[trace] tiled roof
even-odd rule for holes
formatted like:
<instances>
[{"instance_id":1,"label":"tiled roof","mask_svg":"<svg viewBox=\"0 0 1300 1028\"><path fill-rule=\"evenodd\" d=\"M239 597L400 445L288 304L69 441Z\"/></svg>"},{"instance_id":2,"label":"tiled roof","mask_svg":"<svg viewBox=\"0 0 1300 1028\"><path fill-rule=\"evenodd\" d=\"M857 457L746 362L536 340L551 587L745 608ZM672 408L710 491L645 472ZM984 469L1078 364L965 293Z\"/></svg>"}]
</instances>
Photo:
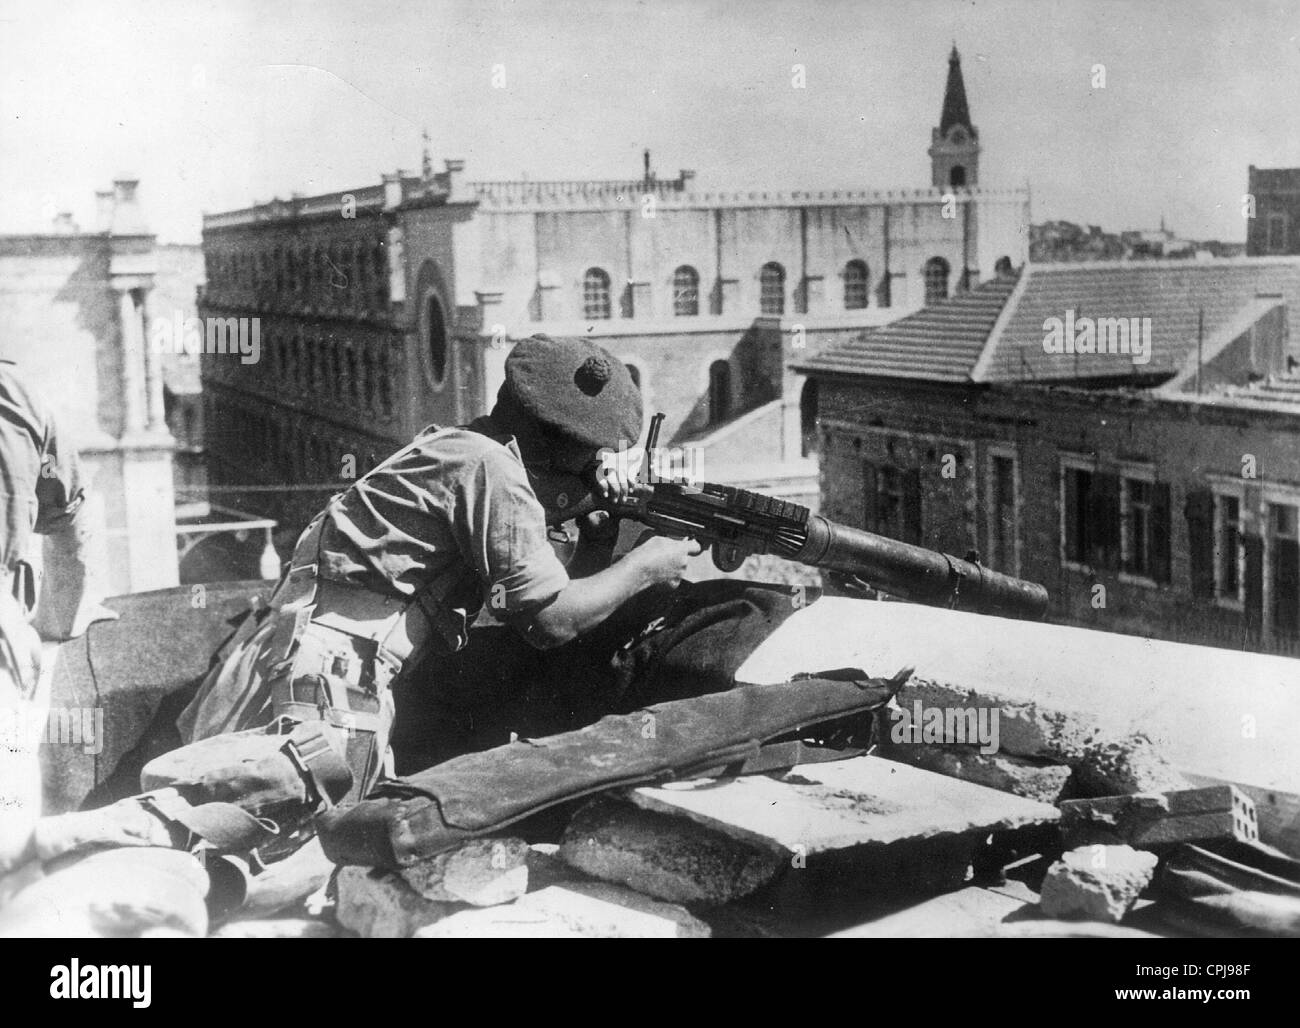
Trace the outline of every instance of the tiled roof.
<instances>
[{"instance_id":1,"label":"tiled roof","mask_svg":"<svg viewBox=\"0 0 1300 1028\"><path fill-rule=\"evenodd\" d=\"M1300 309L1300 261L1250 259L1209 261L1142 261L1085 265L1034 266L1028 269L1024 289L971 377L978 381L1060 381L1093 378L1111 378L1138 370L1145 375L1170 374L1181 368L1197 344L1199 313L1204 312L1203 339L1212 338L1260 295L1280 295L1291 309ZM1136 370L1127 356L1112 354L1052 354L1043 352L1044 322L1049 317L1063 318L1069 309L1077 318L1151 318L1152 352L1150 363Z\"/></svg>"},{"instance_id":2,"label":"tiled roof","mask_svg":"<svg viewBox=\"0 0 1300 1028\"><path fill-rule=\"evenodd\" d=\"M1279 298L1289 310L1300 311L1300 259L1283 257L1210 260L1159 260L1067 265L1028 265L1018 280L995 280L826 351L795 368L799 370L955 382L1058 382L1119 378L1137 374L1167 378L1183 367L1197 346L1199 316L1204 315L1202 343L1209 343L1240 321L1244 311L1258 307L1260 297ZM1072 309L1075 318L1151 318L1152 355L1149 364L1135 366L1125 354L1056 354L1044 352L1045 319L1062 318Z\"/></svg>"},{"instance_id":3,"label":"tiled roof","mask_svg":"<svg viewBox=\"0 0 1300 1028\"><path fill-rule=\"evenodd\" d=\"M1014 277L1002 277L922 309L888 325L870 330L847 342L826 350L804 363L795 365L796 370L822 371L955 382L969 381L971 372L1017 281Z\"/></svg>"}]
</instances>

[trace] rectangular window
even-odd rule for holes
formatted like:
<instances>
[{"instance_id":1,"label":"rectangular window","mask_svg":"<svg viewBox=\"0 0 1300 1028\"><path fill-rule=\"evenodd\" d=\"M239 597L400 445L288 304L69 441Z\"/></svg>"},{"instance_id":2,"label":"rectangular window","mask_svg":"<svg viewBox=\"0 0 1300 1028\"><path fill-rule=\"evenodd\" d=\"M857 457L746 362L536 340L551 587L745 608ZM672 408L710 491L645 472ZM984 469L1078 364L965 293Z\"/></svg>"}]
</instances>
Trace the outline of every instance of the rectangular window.
<instances>
[{"instance_id":1,"label":"rectangular window","mask_svg":"<svg viewBox=\"0 0 1300 1028\"><path fill-rule=\"evenodd\" d=\"M1169 535L1169 485L1146 478L1122 477L1120 485L1123 569L1126 573L1159 582L1168 582L1170 566L1168 547Z\"/></svg>"},{"instance_id":2,"label":"rectangular window","mask_svg":"<svg viewBox=\"0 0 1300 1028\"><path fill-rule=\"evenodd\" d=\"M1215 573L1214 586L1216 598L1241 601L1241 581L1240 568L1242 559L1240 513L1240 501L1237 496L1217 495L1215 499L1214 522L1214 561Z\"/></svg>"},{"instance_id":3,"label":"rectangular window","mask_svg":"<svg viewBox=\"0 0 1300 1028\"><path fill-rule=\"evenodd\" d=\"M865 509L864 524L867 530L901 541L919 545L922 537L920 486L919 470L893 467L878 467L864 463L864 491Z\"/></svg>"},{"instance_id":4,"label":"rectangular window","mask_svg":"<svg viewBox=\"0 0 1300 1028\"><path fill-rule=\"evenodd\" d=\"M1117 475L1067 465L1063 470L1062 485L1063 555L1066 562L1080 567L1116 568L1120 566L1121 544L1120 480Z\"/></svg>"},{"instance_id":5,"label":"rectangular window","mask_svg":"<svg viewBox=\"0 0 1300 1028\"><path fill-rule=\"evenodd\" d=\"M1274 253L1283 253L1286 249L1286 236L1287 220L1284 214L1269 214L1267 224L1268 228L1267 243L1268 251Z\"/></svg>"},{"instance_id":6,"label":"rectangular window","mask_svg":"<svg viewBox=\"0 0 1300 1028\"><path fill-rule=\"evenodd\" d=\"M1127 530L1124 549L1126 553L1125 570L1131 574L1152 577L1152 551L1151 542L1153 514L1153 492L1152 483L1141 480L1124 479L1122 496L1127 512Z\"/></svg>"},{"instance_id":7,"label":"rectangular window","mask_svg":"<svg viewBox=\"0 0 1300 1028\"><path fill-rule=\"evenodd\" d=\"M990 520L987 564L995 570L1017 575L1018 506L1016 465L1014 456L995 454L990 457L989 478Z\"/></svg>"},{"instance_id":8,"label":"rectangular window","mask_svg":"<svg viewBox=\"0 0 1300 1028\"><path fill-rule=\"evenodd\" d=\"M1271 550L1270 569L1271 577L1273 630L1278 635L1293 638L1300 634L1300 535L1297 531L1297 508L1291 504L1270 502L1268 523L1271 537L1269 541Z\"/></svg>"}]
</instances>

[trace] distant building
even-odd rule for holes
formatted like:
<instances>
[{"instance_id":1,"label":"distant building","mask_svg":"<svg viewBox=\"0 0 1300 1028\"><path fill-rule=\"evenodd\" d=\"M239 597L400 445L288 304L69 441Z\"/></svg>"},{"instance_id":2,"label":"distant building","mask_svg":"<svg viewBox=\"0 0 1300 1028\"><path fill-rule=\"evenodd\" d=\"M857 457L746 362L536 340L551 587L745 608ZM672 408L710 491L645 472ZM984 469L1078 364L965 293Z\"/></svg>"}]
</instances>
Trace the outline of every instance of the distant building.
<instances>
[{"instance_id":1,"label":"distant building","mask_svg":"<svg viewBox=\"0 0 1300 1028\"><path fill-rule=\"evenodd\" d=\"M1251 256L1280 255L1300 255L1300 168L1274 169L1261 169L1250 164L1248 171L1248 195L1254 198L1254 217L1247 220L1247 253Z\"/></svg>"},{"instance_id":2,"label":"distant building","mask_svg":"<svg viewBox=\"0 0 1300 1028\"><path fill-rule=\"evenodd\" d=\"M663 180L650 171L630 181L466 182L458 160L436 174L427 158L421 175L387 174L379 185L205 216L203 238L207 275L200 312L207 318L259 319L261 360L251 365L230 354L204 352L203 367L208 459L214 487L257 486L238 506L271 511L300 524L349 471L361 473L428 423L461 424L492 407L512 340L537 332L593 338L629 365L645 396L647 412L666 412L665 441L702 448L706 476L815 499L815 464L806 456L816 399L787 368L788 362L946 298L1026 259L1028 198L1024 190L990 191L978 186L980 146L953 51L941 117L930 147L935 188L920 190L762 193L700 190L691 171ZM278 494L261 488L296 485Z\"/></svg>"},{"instance_id":3,"label":"distant building","mask_svg":"<svg viewBox=\"0 0 1300 1028\"><path fill-rule=\"evenodd\" d=\"M1029 266L1016 279L992 282L797 364L818 387L823 513L886 535L962 555L973 548L991 567L1042 582L1052 595L1050 620L1147 636L1300 655L1300 380L1292 374L1298 354L1289 329L1291 311L1300 310L1300 260L1154 261L1084 265ZM1068 321L1083 349L1103 352L1047 353L1052 318ZM1117 351L1122 319L1125 334L1150 332L1149 362Z\"/></svg>"},{"instance_id":4,"label":"distant building","mask_svg":"<svg viewBox=\"0 0 1300 1028\"><path fill-rule=\"evenodd\" d=\"M1172 231L1166 228L1162 219L1160 228L1155 230L1132 230L1109 234L1096 225L1082 226L1066 221L1053 221L1030 226L1030 261L1038 263L1185 258L1204 259L1243 256L1246 250L1243 243L1223 243L1217 240L1201 241L1180 238Z\"/></svg>"},{"instance_id":5,"label":"distant building","mask_svg":"<svg viewBox=\"0 0 1300 1028\"><path fill-rule=\"evenodd\" d=\"M84 231L63 213L49 232L0 236L0 354L15 362L24 379L46 398L80 452L101 545L94 568L110 595L176 585L177 559L173 483L174 442L165 422L162 361L148 346L149 296L158 275L158 252L137 200L137 181L121 178L110 191L99 192L97 225Z\"/></svg>"}]
</instances>

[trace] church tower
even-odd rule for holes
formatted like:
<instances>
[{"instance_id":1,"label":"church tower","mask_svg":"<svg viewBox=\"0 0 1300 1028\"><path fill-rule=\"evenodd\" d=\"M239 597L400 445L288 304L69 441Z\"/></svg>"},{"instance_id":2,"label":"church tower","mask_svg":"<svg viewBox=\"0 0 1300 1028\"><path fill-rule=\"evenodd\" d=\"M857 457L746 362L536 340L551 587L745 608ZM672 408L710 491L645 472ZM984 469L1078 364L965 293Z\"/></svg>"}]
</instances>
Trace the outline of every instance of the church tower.
<instances>
[{"instance_id":1,"label":"church tower","mask_svg":"<svg viewBox=\"0 0 1300 1028\"><path fill-rule=\"evenodd\" d=\"M978 186L978 163L980 151L977 131L971 121L960 63L960 57L954 43L949 59L949 66L941 117L939 126L932 130L932 144L928 152L932 162L932 184L934 188L946 190L952 188L974 188Z\"/></svg>"}]
</instances>

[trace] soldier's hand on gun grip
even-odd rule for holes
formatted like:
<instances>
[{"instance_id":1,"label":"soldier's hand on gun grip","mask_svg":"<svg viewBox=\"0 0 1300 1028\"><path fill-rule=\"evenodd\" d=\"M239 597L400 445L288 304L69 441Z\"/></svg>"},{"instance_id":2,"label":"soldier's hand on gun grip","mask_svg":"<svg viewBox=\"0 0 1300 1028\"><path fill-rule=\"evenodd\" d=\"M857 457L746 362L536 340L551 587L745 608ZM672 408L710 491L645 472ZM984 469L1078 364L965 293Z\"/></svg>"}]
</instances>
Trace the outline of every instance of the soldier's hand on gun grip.
<instances>
[{"instance_id":1,"label":"soldier's hand on gun grip","mask_svg":"<svg viewBox=\"0 0 1300 1028\"><path fill-rule=\"evenodd\" d=\"M664 584L675 586L679 584L688 568L690 558L702 552L702 545L694 539L674 539L658 536L641 541L628 557L641 562L652 584Z\"/></svg>"}]
</instances>

